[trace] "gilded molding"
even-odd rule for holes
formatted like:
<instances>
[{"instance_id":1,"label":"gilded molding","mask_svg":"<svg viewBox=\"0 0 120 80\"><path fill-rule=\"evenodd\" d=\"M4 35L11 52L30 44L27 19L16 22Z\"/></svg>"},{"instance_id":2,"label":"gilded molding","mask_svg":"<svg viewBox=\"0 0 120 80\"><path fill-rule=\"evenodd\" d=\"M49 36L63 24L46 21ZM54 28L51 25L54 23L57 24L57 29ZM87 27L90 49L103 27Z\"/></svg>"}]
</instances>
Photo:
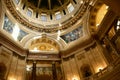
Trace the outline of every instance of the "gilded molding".
<instances>
[{"instance_id":1,"label":"gilded molding","mask_svg":"<svg viewBox=\"0 0 120 80\"><path fill-rule=\"evenodd\" d=\"M11 0L4 0L4 4L5 3L7 8L11 13L16 20L23 25L32 30L39 32L53 33L58 31L59 30L64 30L70 27L75 24L78 20L80 20L86 11L89 6L89 1L87 1L81 5L81 8L80 6L81 10L80 8L79 10L75 15L75 16L68 20L63 23L62 22L63 26L59 27L59 25L51 25L54 27L50 28L44 27L46 28L41 27L40 28L41 24L38 24L31 22L23 16L21 15L20 14L16 9L15 6ZM39 25L40 26L35 26L35 25Z\"/></svg>"}]
</instances>

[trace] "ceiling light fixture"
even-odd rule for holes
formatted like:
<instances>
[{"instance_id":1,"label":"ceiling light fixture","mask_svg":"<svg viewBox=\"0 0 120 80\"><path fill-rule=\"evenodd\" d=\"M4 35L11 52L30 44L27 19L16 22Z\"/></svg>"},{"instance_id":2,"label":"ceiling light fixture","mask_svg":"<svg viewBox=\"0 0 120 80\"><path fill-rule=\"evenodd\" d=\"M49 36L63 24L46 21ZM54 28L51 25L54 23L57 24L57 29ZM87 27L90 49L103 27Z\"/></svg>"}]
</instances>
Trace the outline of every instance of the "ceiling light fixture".
<instances>
[{"instance_id":1,"label":"ceiling light fixture","mask_svg":"<svg viewBox=\"0 0 120 80\"><path fill-rule=\"evenodd\" d=\"M83 4L83 1L79 2L82 4Z\"/></svg>"}]
</instances>

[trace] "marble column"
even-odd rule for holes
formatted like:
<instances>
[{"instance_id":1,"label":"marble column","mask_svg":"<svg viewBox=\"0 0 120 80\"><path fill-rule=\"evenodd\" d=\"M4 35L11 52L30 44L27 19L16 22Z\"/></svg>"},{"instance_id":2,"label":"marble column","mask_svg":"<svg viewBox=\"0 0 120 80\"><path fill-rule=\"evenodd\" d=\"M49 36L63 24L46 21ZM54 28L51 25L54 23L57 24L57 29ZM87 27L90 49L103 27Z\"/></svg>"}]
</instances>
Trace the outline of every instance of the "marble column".
<instances>
[{"instance_id":1,"label":"marble column","mask_svg":"<svg viewBox=\"0 0 120 80\"><path fill-rule=\"evenodd\" d=\"M32 80L36 80L36 61L34 61L33 64L32 75Z\"/></svg>"},{"instance_id":2,"label":"marble column","mask_svg":"<svg viewBox=\"0 0 120 80\"><path fill-rule=\"evenodd\" d=\"M57 80L57 77L56 66L55 62L52 63L52 68L53 80Z\"/></svg>"}]
</instances>

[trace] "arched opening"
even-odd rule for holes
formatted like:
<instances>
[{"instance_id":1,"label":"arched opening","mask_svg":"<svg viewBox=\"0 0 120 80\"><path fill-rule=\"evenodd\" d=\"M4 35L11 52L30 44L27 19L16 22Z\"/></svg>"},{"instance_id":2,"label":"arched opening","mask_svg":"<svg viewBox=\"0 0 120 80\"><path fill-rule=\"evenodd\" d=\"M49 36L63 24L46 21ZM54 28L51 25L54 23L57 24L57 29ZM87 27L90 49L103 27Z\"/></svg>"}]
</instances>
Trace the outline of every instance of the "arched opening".
<instances>
[{"instance_id":1,"label":"arched opening","mask_svg":"<svg viewBox=\"0 0 120 80\"><path fill-rule=\"evenodd\" d=\"M81 70L80 68L82 75L83 78L88 77L92 75L92 72L89 65L88 64L84 64L83 66L82 64Z\"/></svg>"},{"instance_id":2,"label":"arched opening","mask_svg":"<svg viewBox=\"0 0 120 80\"><path fill-rule=\"evenodd\" d=\"M58 44L53 40L50 39L46 37L41 37L43 38L39 38L32 41L30 47L29 45L29 50L32 51L37 52L35 51L40 52L47 52L58 53L59 49L60 49Z\"/></svg>"}]
</instances>

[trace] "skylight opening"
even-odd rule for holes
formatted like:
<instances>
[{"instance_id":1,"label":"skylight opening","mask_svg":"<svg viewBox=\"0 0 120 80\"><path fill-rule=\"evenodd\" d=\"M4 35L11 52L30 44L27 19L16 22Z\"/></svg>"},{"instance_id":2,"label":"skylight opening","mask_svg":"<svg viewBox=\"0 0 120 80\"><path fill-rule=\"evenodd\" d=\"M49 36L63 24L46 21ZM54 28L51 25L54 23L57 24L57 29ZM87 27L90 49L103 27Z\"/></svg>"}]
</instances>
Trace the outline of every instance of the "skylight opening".
<instances>
[{"instance_id":1,"label":"skylight opening","mask_svg":"<svg viewBox=\"0 0 120 80\"><path fill-rule=\"evenodd\" d=\"M27 16L31 17L32 15L32 10L28 9L27 12Z\"/></svg>"},{"instance_id":2,"label":"skylight opening","mask_svg":"<svg viewBox=\"0 0 120 80\"><path fill-rule=\"evenodd\" d=\"M61 19L61 13L59 12L57 12L55 13L56 19L57 20Z\"/></svg>"},{"instance_id":3,"label":"skylight opening","mask_svg":"<svg viewBox=\"0 0 120 80\"><path fill-rule=\"evenodd\" d=\"M40 17L42 21L47 21L47 15L45 14L41 14L41 17Z\"/></svg>"},{"instance_id":4,"label":"skylight opening","mask_svg":"<svg viewBox=\"0 0 120 80\"><path fill-rule=\"evenodd\" d=\"M15 0L15 3L18 4L19 4L20 0Z\"/></svg>"},{"instance_id":5,"label":"skylight opening","mask_svg":"<svg viewBox=\"0 0 120 80\"><path fill-rule=\"evenodd\" d=\"M74 6L70 3L67 7L67 8L70 14L74 9Z\"/></svg>"}]
</instances>

